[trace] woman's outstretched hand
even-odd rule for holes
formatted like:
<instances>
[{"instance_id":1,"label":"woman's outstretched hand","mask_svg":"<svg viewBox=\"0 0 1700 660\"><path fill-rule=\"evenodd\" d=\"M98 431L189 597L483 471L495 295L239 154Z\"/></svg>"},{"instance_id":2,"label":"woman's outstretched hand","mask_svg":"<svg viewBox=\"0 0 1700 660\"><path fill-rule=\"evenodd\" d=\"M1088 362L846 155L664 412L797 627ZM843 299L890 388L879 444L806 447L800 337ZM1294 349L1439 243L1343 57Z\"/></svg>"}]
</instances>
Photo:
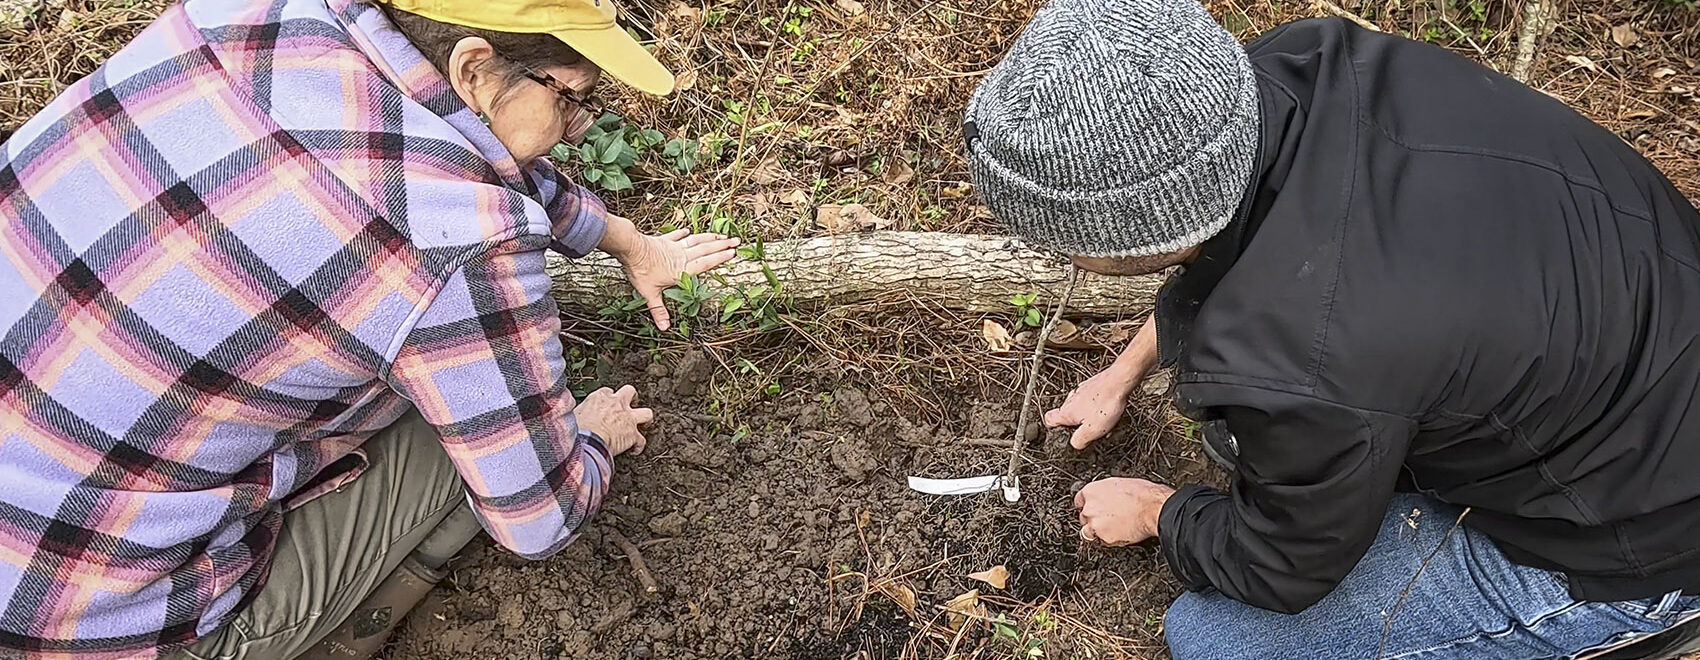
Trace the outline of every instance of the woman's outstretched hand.
<instances>
[{"instance_id":1,"label":"woman's outstretched hand","mask_svg":"<svg viewBox=\"0 0 1700 660\"><path fill-rule=\"evenodd\" d=\"M630 282L644 300L657 328L665 332L670 326L670 315L664 301L663 291L678 284L682 274L699 275L726 263L736 256L739 239L717 234L694 234L684 228L660 236L640 234L630 221L610 222L609 233L602 243L603 250L616 258L621 264Z\"/></svg>"}]
</instances>

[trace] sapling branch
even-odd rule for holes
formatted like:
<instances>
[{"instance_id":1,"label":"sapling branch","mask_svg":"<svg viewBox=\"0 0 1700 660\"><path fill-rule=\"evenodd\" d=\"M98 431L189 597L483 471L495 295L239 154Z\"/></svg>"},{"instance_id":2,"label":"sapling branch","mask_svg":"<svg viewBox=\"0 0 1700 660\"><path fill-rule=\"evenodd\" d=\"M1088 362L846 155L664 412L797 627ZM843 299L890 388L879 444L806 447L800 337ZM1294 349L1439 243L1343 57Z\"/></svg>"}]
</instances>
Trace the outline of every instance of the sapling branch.
<instances>
[{"instance_id":1,"label":"sapling branch","mask_svg":"<svg viewBox=\"0 0 1700 660\"><path fill-rule=\"evenodd\" d=\"M1068 269L1067 284L1055 308L1049 318L1036 337L1036 345L1032 362L1023 397L1008 465L1004 478L1004 484L1014 484L1022 453L1026 443L1026 430L1031 421L1035 390L1040 377L1047 342L1049 337L1064 315L1075 287L1080 278L1078 267L1071 264Z\"/></svg>"}]
</instances>

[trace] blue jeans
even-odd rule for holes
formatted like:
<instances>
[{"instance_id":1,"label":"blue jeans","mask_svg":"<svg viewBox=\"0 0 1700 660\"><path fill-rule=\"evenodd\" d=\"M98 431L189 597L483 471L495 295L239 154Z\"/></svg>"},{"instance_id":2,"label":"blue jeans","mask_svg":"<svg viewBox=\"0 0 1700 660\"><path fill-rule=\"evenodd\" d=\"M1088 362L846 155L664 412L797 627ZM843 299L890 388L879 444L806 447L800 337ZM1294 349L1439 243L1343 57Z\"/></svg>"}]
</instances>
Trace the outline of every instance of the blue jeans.
<instances>
[{"instance_id":1,"label":"blue jeans","mask_svg":"<svg viewBox=\"0 0 1700 660\"><path fill-rule=\"evenodd\" d=\"M1165 618L1165 635L1175 660L1287 659L1320 660L1339 658L1378 660L1507 659L1567 658L1638 636L1662 631L1700 610L1700 597L1675 594L1626 603L1580 602L1570 598L1563 575L1511 563L1486 536L1456 523L1462 509L1419 496L1395 496L1376 539L1362 560L1333 592L1300 614L1285 615L1243 604L1212 590L1185 594L1172 605Z\"/></svg>"}]
</instances>

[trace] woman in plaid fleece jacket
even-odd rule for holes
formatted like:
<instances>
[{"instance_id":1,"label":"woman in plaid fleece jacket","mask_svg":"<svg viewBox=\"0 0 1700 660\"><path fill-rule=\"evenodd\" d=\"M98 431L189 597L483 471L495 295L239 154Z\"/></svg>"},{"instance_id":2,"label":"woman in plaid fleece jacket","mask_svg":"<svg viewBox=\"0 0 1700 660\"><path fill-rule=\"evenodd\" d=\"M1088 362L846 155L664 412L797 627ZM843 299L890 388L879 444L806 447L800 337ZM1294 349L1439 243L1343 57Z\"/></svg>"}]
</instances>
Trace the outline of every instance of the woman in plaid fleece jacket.
<instances>
[{"instance_id":1,"label":"woman in plaid fleece jacket","mask_svg":"<svg viewBox=\"0 0 1700 660\"><path fill-rule=\"evenodd\" d=\"M528 558L548 557L568 543L604 497L614 455L641 447L649 410L632 408L632 390L599 392L576 404L568 388L544 251L580 256L600 247L620 258L663 329L668 324L659 293L683 272L699 273L731 259L736 241L712 235L645 236L540 158L556 141L581 137L593 118L586 95L603 69L648 91L665 93L672 78L620 31L605 0L433 0L435 13L487 12L491 22L547 14L579 21L560 37L479 30L352 0L191 0L177 5L92 75L72 86L0 146L0 605L0 657L292 657L327 634L462 502L498 543ZM575 34L594 50L566 46Z\"/></svg>"}]
</instances>

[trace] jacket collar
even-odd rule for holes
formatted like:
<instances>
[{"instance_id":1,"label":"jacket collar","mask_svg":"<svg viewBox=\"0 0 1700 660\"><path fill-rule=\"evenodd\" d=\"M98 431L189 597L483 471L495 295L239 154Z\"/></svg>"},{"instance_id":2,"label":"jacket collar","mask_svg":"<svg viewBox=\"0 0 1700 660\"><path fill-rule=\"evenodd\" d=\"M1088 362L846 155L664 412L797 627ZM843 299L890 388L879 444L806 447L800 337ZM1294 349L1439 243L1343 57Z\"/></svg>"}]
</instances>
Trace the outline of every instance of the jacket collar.
<instances>
[{"instance_id":1,"label":"jacket collar","mask_svg":"<svg viewBox=\"0 0 1700 660\"><path fill-rule=\"evenodd\" d=\"M1302 134L1304 110L1290 92L1278 82L1258 74L1259 100L1262 135L1253 172L1235 216L1226 227L1201 245L1199 255L1193 262L1178 269L1160 290L1156 304L1160 363L1165 368L1174 366L1186 350L1198 312L1210 294L1227 274L1255 236L1291 170L1292 158Z\"/></svg>"}]
</instances>

